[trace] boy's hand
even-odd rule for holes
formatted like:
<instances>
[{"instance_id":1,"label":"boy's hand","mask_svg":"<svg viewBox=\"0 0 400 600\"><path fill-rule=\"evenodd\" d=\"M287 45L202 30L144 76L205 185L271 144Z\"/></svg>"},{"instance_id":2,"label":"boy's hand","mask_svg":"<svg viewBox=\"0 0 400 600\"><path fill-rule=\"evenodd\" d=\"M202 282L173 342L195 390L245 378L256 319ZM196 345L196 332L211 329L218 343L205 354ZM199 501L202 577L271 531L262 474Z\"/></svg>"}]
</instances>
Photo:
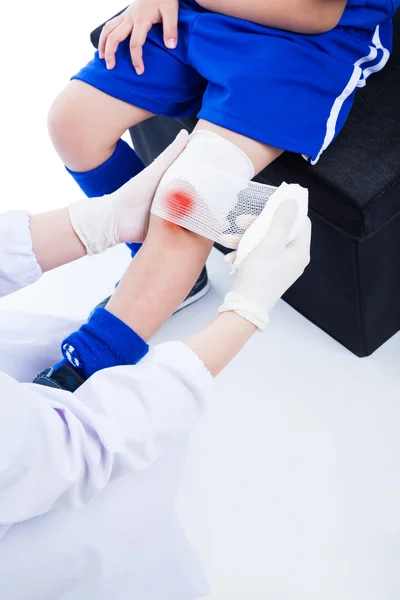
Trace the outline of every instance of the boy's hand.
<instances>
[{"instance_id":1,"label":"boy's hand","mask_svg":"<svg viewBox=\"0 0 400 600\"><path fill-rule=\"evenodd\" d=\"M138 75L144 74L144 65L142 55L142 50L148 33L154 24L163 23L164 41L167 48L173 49L177 46L178 33L177 28L179 4L177 0L135 0L122 14L109 21L104 27L99 40L99 57L106 60L107 69L113 69L116 63L115 54L120 43L130 36L130 49L133 65Z\"/></svg>"}]
</instances>

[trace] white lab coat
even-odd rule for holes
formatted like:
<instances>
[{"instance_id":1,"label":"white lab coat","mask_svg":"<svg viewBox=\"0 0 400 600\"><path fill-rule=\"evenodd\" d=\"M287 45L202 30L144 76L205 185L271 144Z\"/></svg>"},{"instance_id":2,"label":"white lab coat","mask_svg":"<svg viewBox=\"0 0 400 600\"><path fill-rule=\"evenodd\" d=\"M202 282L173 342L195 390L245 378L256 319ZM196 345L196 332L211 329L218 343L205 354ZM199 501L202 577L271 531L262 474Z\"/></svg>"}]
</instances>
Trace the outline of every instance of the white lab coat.
<instances>
[{"instance_id":1,"label":"white lab coat","mask_svg":"<svg viewBox=\"0 0 400 600\"><path fill-rule=\"evenodd\" d=\"M207 592L206 582L181 529L174 511L174 500L184 460L187 433L198 419L212 390L212 379L202 363L183 343L169 343L155 348L138 366L114 368L96 374L74 394L29 383L38 371L54 363L59 357L59 343L77 324L59 318L11 314L0 310L0 599L5 600L185 600L202 596ZM8 213L0 218L0 295L8 294L37 280L42 275L32 251L28 214Z\"/></svg>"}]
</instances>

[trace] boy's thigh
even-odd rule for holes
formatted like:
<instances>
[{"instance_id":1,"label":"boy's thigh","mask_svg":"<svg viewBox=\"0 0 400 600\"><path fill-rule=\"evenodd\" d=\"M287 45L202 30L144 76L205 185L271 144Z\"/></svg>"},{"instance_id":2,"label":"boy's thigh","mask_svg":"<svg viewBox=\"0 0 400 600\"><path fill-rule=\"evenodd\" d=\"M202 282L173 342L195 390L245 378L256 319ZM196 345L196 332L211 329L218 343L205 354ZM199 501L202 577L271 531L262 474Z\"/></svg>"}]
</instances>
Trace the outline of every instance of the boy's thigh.
<instances>
[{"instance_id":1,"label":"boy's thigh","mask_svg":"<svg viewBox=\"0 0 400 600\"><path fill-rule=\"evenodd\" d=\"M106 70L105 61L100 59L97 51L92 60L72 78L86 83L108 95L126 103L140 108L151 113L170 117L181 118L193 116L200 109L202 99L207 83L201 75L186 62L187 35L185 35L185 23L180 25L178 47L174 50L168 50L164 44L161 26L154 26L150 31L143 49L143 56L145 67L145 73L138 77L133 66L130 51L129 38L119 45L116 55L116 67L111 70Z\"/></svg>"},{"instance_id":2,"label":"boy's thigh","mask_svg":"<svg viewBox=\"0 0 400 600\"><path fill-rule=\"evenodd\" d=\"M50 112L49 121L54 121L66 130L65 134L69 132L73 135L79 134L80 139L89 137L92 145L96 145L96 136L103 145L107 145L107 140L112 144L129 128L151 117L152 113L117 99L80 80L72 80L56 99L53 104Z\"/></svg>"},{"instance_id":3,"label":"boy's thigh","mask_svg":"<svg viewBox=\"0 0 400 600\"><path fill-rule=\"evenodd\" d=\"M149 112L114 98L79 80L73 80L68 85L59 95L53 103L48 116L48 125L50 137L60 157L69 168L75 171L87 171L97 167L108 159L112 153L118 140L128 128L153 116Z\"/></svg>"}]
</instances>

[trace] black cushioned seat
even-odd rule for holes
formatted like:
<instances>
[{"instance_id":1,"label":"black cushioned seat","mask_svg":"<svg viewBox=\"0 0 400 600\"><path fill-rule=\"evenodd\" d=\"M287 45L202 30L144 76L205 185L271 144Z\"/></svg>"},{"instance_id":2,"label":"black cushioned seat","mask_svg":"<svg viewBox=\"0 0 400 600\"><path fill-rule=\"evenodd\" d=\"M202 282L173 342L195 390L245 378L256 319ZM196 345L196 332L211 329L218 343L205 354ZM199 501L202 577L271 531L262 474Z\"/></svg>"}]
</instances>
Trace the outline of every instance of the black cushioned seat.
<instances>
[{"instance_id":1,"label":"black cushioned seat","mask_svg":"<svg viewBox=\"0 0 400 600\"><path fill-rule=\"evenodd\" d=\"M369 355L400 329L400 12L395 17L395 41L393 55L384 71L372 77L365 88L359 90L354 107L341 135L324 154L316 167L311 167L301 157L286 153L269 167L258 177L260 181L278 185L283 181L300 183L310 189L310 215L313 223L312 262L304 275L286 294L285 299L301 313L359 356ZM136 149L146 162L150 161L167 145L182 126L193 128L196 119L176 121L161 117L156 117L134 128L131 133Z\"/></svg>"}]
</instances>

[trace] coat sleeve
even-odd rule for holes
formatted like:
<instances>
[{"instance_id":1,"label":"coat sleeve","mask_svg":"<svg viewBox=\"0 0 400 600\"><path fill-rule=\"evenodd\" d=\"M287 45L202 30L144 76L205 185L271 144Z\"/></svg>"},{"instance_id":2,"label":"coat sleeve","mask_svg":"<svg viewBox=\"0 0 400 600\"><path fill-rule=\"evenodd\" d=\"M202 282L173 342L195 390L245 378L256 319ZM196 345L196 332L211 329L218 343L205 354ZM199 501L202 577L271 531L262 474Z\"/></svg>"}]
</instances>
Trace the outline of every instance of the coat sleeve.
<instances>
[{"instance_id":1,"label":"coat sleeve","mask_svg":"<svg viewBox=\"0 0 400 600\"><path fill-rule=\"evenodd\" d=\"M157 347L136 367L118 367L97 373L74 394L31 384L22 384L0 372L0 525L9 525L43 514L55 507L78 507L94 498L111 480L129 473L141 471L150 466L160 455L167 444L176 436L189 431L197 421L213 389L211 376L196 355L183 343L169 343Z\"/></svg>"},{"instance_id":2,"label":"coat sleeve","mask_svg":"<svg viewBox=\"0 0 400 600\"><path fill-rule=\"evenodd\" d=\"M0 297L7 295L31 284L38 280L41 276L42 272L33 253L29 222L30 217L28 213L15 211L6 213L0 216Z\"/></svg>"}]
</instances>

